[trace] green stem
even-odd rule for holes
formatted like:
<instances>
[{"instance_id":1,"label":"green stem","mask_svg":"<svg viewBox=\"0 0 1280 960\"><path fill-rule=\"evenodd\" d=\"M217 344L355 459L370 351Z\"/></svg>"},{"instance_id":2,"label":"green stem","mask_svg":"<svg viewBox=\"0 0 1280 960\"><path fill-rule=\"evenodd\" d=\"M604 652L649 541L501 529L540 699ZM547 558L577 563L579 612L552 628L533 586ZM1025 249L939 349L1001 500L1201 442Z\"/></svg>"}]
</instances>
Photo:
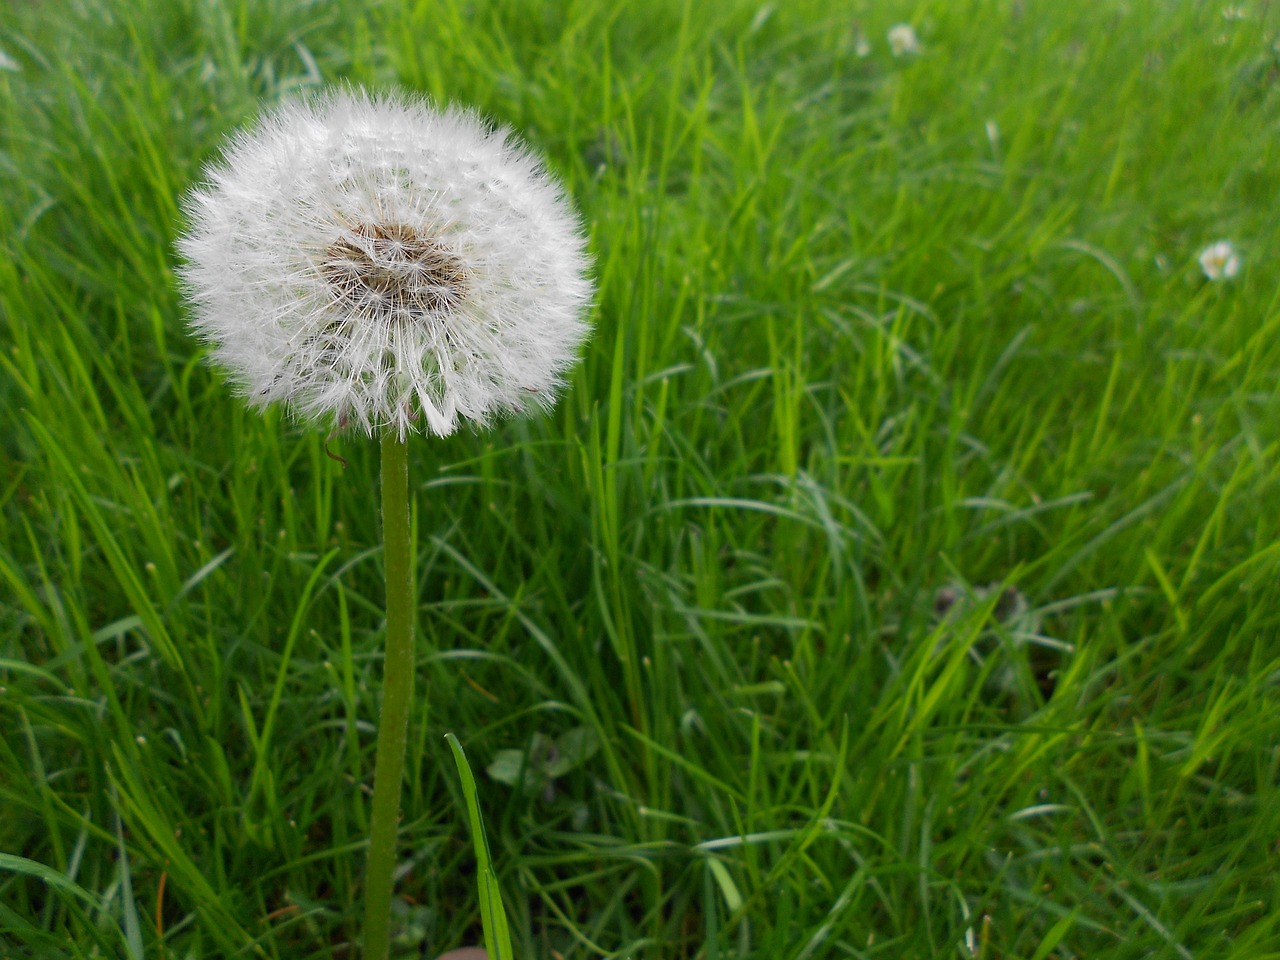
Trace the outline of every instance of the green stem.
<instances>
[{"instance_id":1,"label":"green stem","mask_svg":"<svg viewBox=\"0 0 1280 960\"><path fill-rule=\"evenodd\" d=\"M370 842L366 876L363 960L387 960L389 951L393 878L396 861L396 840L414 670L413 625L414 604L412 587L407 443L388 434L381 442L382 498L387 637L383 674L383 691L376 756Z\"/></svg>"}]
</instances>

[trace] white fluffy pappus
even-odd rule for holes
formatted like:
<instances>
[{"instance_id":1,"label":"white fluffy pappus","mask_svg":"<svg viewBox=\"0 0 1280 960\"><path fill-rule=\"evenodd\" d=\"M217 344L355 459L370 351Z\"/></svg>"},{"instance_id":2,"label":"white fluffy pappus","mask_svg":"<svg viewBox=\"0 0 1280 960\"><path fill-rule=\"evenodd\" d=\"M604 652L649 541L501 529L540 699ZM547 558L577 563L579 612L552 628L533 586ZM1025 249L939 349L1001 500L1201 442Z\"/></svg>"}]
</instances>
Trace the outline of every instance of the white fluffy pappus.
<instances>
[{"instance_id":1,"label":"white fluffy pappus","mask_svg":"<svg viewBox=\"0 0 1280 960\"><path fill-rule=\"evenodd\" d=\"M234 137L182 204L189 226L177 245L185 260L178 273L191 305L191 326L212 348L212 358L257 408L279 401L303 420L370 433L450 435L464 418L479 426L497 416L550 407L589 330L585 317L593 296L583 232L561 189L534 156L504 129L493 130L468 111L435 108L421 99L341 89L283 104Z\"/></svg>"}]
</instances>

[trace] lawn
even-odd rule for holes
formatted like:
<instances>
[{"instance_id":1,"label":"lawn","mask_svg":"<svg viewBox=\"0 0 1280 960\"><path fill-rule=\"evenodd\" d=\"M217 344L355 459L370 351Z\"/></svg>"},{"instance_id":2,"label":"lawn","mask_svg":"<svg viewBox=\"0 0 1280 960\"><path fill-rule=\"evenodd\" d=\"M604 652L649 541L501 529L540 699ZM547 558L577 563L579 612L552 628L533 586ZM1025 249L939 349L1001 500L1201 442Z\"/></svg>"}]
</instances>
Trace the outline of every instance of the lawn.
<instances>
[{"instance_id":1,"label":"lawn","mask_svg":"<svg viewBox=\"0 0 1280 960\"><path fill-rule=\"evenodd\" d=\"M384 629L377 443L324 433L246 409L189 331L175 276L181 199L229 134L279 98L343 80L466 104L519 132L561 178L588 228L598 290L590 342L553 414L410 443L418 600L417 678L400 834L396 958L425 958L481 939L475 868L450 731L469 754L519 957L543 960L796 960L967 957L1001 960L1280 958L1280 149L1280 10L1269 3L793 0L789 3L583 0L65 0L0 8L0 954L7 958L356 958ZM1201 251L1229 241L1239 269L1204 270ZM894 52L887 35L900 22L913 26L920 49Z\"/></svg>"}]
</instances>

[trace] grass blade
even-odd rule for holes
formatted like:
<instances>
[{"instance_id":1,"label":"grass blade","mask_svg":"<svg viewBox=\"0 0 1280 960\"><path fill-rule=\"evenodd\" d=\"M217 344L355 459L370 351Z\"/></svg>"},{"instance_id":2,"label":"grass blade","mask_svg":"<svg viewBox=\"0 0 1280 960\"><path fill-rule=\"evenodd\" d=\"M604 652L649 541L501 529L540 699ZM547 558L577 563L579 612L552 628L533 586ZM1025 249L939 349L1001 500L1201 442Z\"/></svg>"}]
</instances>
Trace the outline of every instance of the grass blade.
<instances>
[{"instance_id":1,"label":"grass blade","mask_svg":"<svg viewBox=\"0 0 1280 960\"><path fill-rule=\"evenodd\" d=\"M477 864L478 892L486 946L490 960L514 960L514 953L508 924L496 875L492 863L486 832L479 807L476 784L464 751L456 736L451 733L445 736L453 753L462 785Z\"/></svg>"}]
</instances>

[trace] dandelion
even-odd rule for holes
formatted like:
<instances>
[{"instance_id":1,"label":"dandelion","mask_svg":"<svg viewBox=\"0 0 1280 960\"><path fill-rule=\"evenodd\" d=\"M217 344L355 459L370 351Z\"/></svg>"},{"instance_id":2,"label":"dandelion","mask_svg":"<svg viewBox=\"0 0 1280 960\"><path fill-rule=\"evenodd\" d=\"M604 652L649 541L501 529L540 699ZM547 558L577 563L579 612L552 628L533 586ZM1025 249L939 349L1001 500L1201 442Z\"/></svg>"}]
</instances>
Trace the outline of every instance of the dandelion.
<instances>
[{"instance_id":1,"label":"dandelion","mask_svg":"<svg viewBox=\"0 0 1280 960\"><path fill-rule=\"evenodd\" d=\"M384 569L387 578L386 643L365 890L364 959L383 960L388 956L397 826L414 671L413 627L407 437L417 432L446 437L465 422L480 426L499 416L551 405L588 332L584 316L592 297L582 230L561 191L537 160L506 131L491 129L467 111L435 109L419 99L342 90L284 104L232 140L183 204L190 228L177 244L186 261L179 273L191 305L192 326L241 392L258 408L277 402L301 419L338 430L355 427L381 440Z\"/></svg>"},{"instance_id":2,"label":"dandelion","mask_svg":"<svg viewBox=\"0 0 1280 960\"><path fill-rule=\"evenodd\" d=\"M1205 276L1211 281L1234 278L1239 272L1242 265L1241 257L1231 242L1222 239L1206 248L1199 254L1198 261Z\"/></svg>"},{"instance_id":3,"label":"dandelion","mask_svg":"<svg viewBox=\"0 0 1280 960\"><path fill-rule=\"evenodd\" d=\"M212 356L255 407L280 402L303 420L377 434L451 434L464 419L480 426L497 416L550 405L588 330L582 315L591 298L581 230L558 189L535 159L503 130L490 130L469 112L434 109L419 100L342 91L286 104L265 117L254 131L237 136L184 205L191 228L178 244L188 263L180 272L193 306L193 329L212 346Z\"/></svg>"},{"instance_id":4,"label":"dandelion","mask_svg":"<svg viewBox=\"0 0 1280 960\"><path fill-rule=\"evenodd\" d=\"M903 23L896 25L889 29L887 37L892 53L896 57L919 54L922 49L918 36L910 24Z\"/></svg>"}]
</instances>

